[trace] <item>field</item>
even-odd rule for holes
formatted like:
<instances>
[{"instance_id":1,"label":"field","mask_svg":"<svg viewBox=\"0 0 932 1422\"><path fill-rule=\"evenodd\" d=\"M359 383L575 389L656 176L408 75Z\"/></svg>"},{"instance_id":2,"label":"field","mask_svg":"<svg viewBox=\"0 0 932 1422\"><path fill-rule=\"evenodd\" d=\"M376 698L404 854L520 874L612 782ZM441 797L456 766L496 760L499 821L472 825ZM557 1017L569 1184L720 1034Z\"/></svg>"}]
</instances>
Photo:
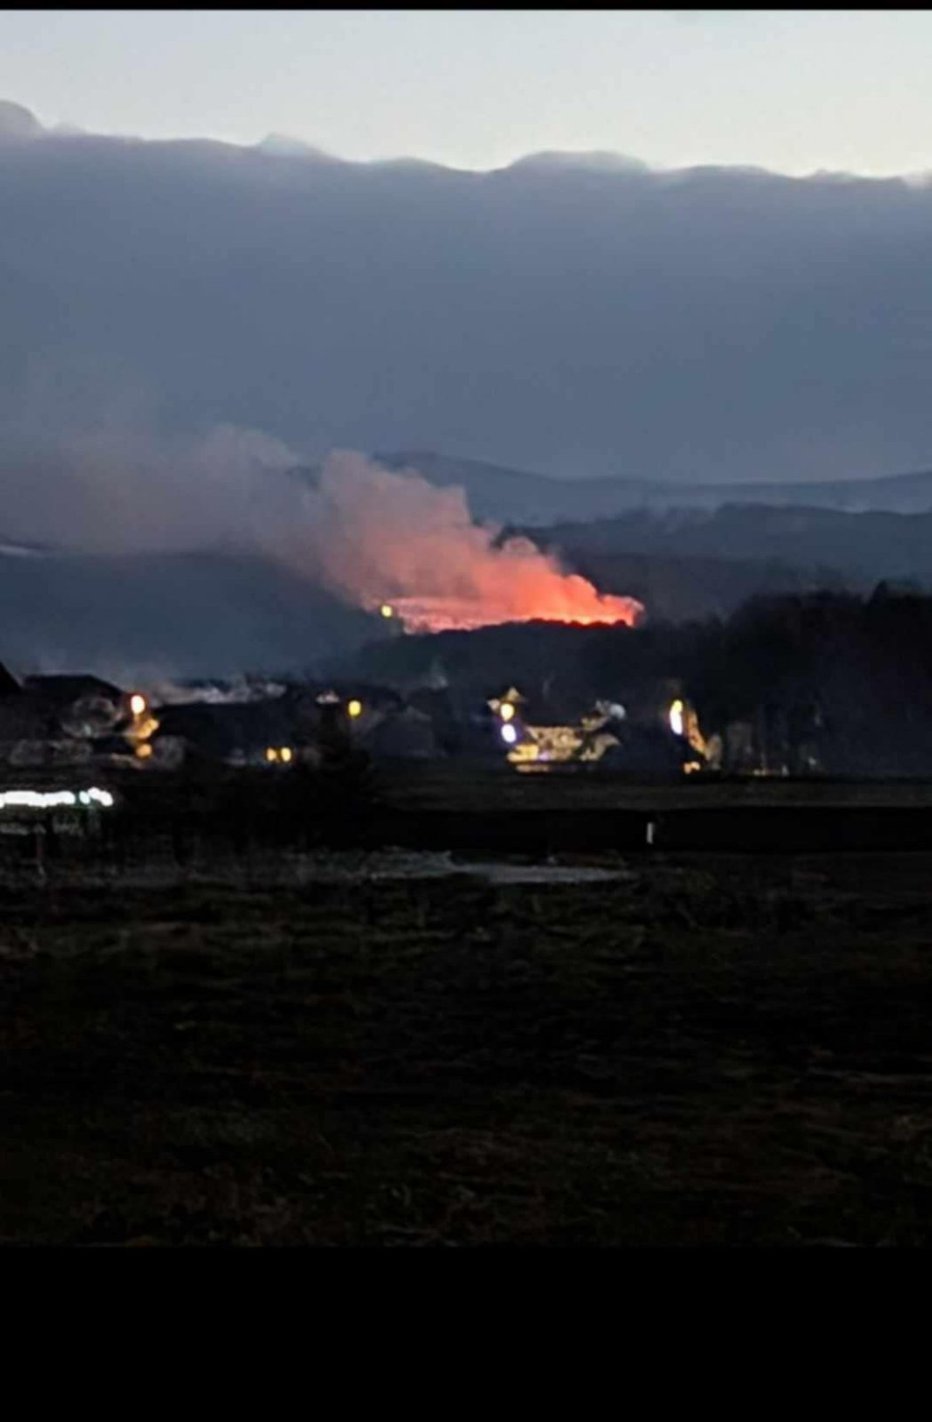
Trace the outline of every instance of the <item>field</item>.
<instances>
[{"instance_id":1,"label":"field","mask_svg":"<svg viewBox=\"0 0 932 1422\"><path fill-rule=\"evenodd\" d=\"M477 868L401 856L265 854L207 856L180 869L166 856L111 867L7 865L0 893L4 1134L0 1186L0 1242L28 1244L311 1245L912 1245L932 1243L932 854L915 852L828 855L632 854L563 855L564 866L595 862L616 876L578 882L495 882Z\"/></svg>"}]
</instances>

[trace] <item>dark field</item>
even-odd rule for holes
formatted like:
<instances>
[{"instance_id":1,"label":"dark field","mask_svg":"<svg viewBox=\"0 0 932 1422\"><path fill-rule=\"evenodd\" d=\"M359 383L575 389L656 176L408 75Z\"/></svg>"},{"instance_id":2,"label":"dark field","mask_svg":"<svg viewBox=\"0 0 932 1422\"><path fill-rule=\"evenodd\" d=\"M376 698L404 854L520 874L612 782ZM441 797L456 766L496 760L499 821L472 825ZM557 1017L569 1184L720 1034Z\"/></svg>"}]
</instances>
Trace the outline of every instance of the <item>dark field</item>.
<instances>
[{"instance_id":1,"label":"dark field","mask_svg":"<svg viewBox=\"0 0 932 1422\"><path fill-rule=\"evenodd\" d=\"M0 887L3 1136L0 1240L25 1244L598 1245L912 1245L932 1243L932 854L601 856L625 875L603 883L493 885L471 877L302 884L294 858L182 873L170 865L92 880L89 871L55 869L42 884L25 864Z\"/></svg>"}]
</instances>

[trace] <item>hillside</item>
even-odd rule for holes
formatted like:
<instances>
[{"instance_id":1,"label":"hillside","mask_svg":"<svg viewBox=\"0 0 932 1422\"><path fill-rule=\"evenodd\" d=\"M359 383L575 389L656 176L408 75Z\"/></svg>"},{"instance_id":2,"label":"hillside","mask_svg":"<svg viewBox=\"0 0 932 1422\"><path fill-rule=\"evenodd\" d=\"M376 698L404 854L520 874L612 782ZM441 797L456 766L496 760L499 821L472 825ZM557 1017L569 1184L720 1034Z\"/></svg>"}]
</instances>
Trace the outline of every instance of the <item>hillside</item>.
<instances>
[{"instance_id":1,"label":"hillside","mask_svg":"<svg viewBox=\"0 0 932 1422\"><path fill-rule=\"evenodd\" d=\"M846 587L863 592L882 580L932 586L932 514L852 513L838 510L794 507L776 508L743 504L724 506L714 511L636 512L611 520L557 524L547 529L527 528L541 546L557 550L567 564L594 580L606 592L623 589L644 602L654 617L682 618L727 613L752 594Z\"/></svg>"},{"instance_id":2,"label":"hillside","mask_svg":"<svg viewBox=\"0 0 932 1422\"><path fill-rule=\"evenodd\" d=\"M0 632L0 659L17 675L36 670L91 670L122 682L158 676L226 675L247 670L272 671L313 668L380 632L376 620L339 603L305 581L259 559L212 554L146 555L129 558L47 554L28 556L0 551L0 604L5 609Z\"/></svg>"},{"instance_id":3,"label":"hillside","mask_svg":"<svg viewBox=\"0 0 932 1422\"><path fill-rule=\"evenodd\" d=\"M319 669L351 656L355 648L386 635L384 623L341 603L309 582L257 556L217 552L90 556L19 545L0 537L0 598L6 610L0 641L0 658L14 670L89 669L115 677L224 675L237 672ZM727 616L751 596L833 588L865 592L882 580L932 585L932 514L847 513L836 510L727 505L715 511L636 512L616 518L525 528L540 546L557 551L564 563L592 580L604 592L636 597L645 604L651 622Z\"/></svg>"}]
</instances>

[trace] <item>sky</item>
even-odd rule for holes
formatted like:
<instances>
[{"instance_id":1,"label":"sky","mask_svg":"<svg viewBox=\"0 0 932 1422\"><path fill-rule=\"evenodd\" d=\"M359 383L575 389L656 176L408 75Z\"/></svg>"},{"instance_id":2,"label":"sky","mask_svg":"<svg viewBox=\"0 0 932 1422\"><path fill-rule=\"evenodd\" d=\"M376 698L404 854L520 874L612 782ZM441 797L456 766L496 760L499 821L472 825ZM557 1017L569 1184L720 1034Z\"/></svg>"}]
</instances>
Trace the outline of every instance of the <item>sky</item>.
<instances>
[{"instance_id":1,"label":"sky","mask_svg":"<svg viewBox=\"0 0 932 1422\"><path fill-rule=\"evenodd\" d=\"M604 150L625 153L660 167L712 164L756 165L789 174L840 170L878 176L930 170L932 11L599 11L503 10L6 11L0 14L0 96L31 108L45 125L70 124L96 132L158 138L204 136L247 145L279 132L355 161L410 155L459 168L490 169L542 150Z\"/></svg>"}]
</instances>

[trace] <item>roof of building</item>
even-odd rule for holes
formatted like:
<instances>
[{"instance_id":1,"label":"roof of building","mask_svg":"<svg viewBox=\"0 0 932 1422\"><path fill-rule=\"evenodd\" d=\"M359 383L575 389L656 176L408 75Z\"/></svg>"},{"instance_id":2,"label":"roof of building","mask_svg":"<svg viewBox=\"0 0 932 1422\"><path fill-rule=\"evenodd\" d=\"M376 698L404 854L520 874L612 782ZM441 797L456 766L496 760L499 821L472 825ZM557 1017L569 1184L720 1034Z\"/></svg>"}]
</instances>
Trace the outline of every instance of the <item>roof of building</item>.
<instances>
[{"instance_id":1,"label":"roof of building","mask_svg":"<svg viewBox=\"0 0 932 1422\"><path fill-rule=\"evenodd\" d=\"M426 758L438 754L438 747L431 718L410 706L395 714L388 716L372 728L364 743L367 749L375 756Z\"/></svg>"},{"instance_id":2,"label":"roof of building","mask_svg":"<svg viewBox=\"0 0 932 1422\"><path fill-rule=\"evenodd\" d=\"M0 663L0 695L14 694L22 690L20 685L8 670L3 663Z\"/></svg>"},{"instance_id":3,"label":"roof of building","mask_svg":"<svg viewBox=\"0 0 932 1422\"><path fill-rule=\"evenodd\" d=\"M44 697L59 704L71 704L79 700L92 697L118 700L124 695L123 691L111 683L90 674L51 674L47 675L32 675L25 678L24 685L27 690L39 693Z\"/></svg>"},{"instance_id":4,"label":"roof of building","mask_svg":"<svg viewBox=\"0 0 932 1422\"><path fill-rule=\"evenodd\" d=\"M23 739L43 740L57 737L61 732L60 720L55 707L45 698L27 691L14 695L0 696L0 741L5 742Z\"/></svg>"},{"instance_id":5,"label":"roof of building","mask_svg":"<svg viewBox=\"0 0 932 1422\"><path fill-rule=\"evenodd\" d=\"M341 701L358 698L366 707L379 710L400 709L404 703L402 695L394 688L374 683L339 681L335 683L310 683L289 687L285 699L291 703L309 707L318 704L318 697L330 691Z\"/></svg>"},{"instance_id":6,"label":"roof of building","mask_svg":"<svg viewBox=\"0 0 932 1422\"><path fill-rule=\"evenodd\" d=\"M158 737L181 737L206 754L228 756L236 752L247 752L272 746L294 745L295 725L291 709L277 700L248 703L186 703L160 708Z\"/></svg>"}]
</instances>

